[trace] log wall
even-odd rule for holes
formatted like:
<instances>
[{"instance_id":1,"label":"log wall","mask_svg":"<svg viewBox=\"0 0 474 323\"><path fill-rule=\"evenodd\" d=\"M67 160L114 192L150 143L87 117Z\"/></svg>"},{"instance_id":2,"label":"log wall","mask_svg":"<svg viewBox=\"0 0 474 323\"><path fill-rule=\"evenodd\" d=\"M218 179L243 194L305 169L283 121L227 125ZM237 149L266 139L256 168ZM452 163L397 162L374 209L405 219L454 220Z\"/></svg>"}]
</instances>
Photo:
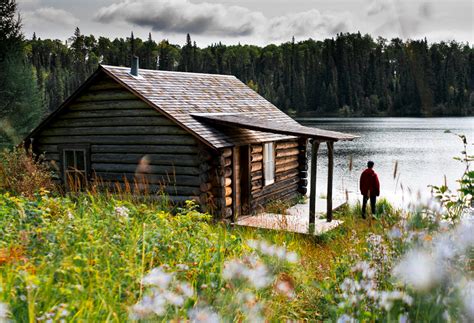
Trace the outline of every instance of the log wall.
<instances>
[{"instance_id":1,"label":"log wall","mask_svg":"<svg viewBox=\"0 0 474 323\"><path fill-rule=\"evenodd\" d=\"M251 150L251 188L251 194L252 208L253 212L257 212L264 208L267 203L277 200L290 200L298 196L299 193L306 194L306 174L305 170L306 160L306 148L305 141L291 140L275 142L275 182L264 187L263 168L263 144L252 145Z\"/></svg>"},{"instance_id":2,"label":"log wall","mask_svg":"<svg viewBox=\"0 0 474 323\"><path fill-rule=\"evenodd\" d=\"M155 110L111 79L104 76L89 87L42 131L34 139L34 149L40 153L45 152L45 158L55 164L57 170L61 170L60 148L73 145L86 145L90 152L91 181L108 188L118 184L124 187L129 183L137 182L150 193L166 192L173 201L180 202L187 199L194 199L199 202L213 204L207 195L211 188L209 177L212 156L211 152L181 127Z\"/></svg>"}]
</instances>

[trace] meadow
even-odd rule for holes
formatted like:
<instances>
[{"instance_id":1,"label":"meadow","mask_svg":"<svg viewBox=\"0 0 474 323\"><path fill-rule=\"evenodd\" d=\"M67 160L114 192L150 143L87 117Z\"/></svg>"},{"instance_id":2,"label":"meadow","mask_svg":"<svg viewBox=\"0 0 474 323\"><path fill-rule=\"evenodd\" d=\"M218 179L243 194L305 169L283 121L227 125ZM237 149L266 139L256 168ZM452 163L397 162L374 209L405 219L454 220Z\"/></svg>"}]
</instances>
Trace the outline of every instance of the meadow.
<instances>
[{"instance_id":1,"label":"meadow","mask_svg":"<svg viewBox=\"0 0 474 323\"><path fill-rule=\"evenodd\" d=\"M218 322L245 321L251 322L296 320L349 322L364 321L392 322L445 321L472 321L474 317L474 246L472 200L474 173L468 169L471 158L466 154L460 159L468 166L457 191L443 187L433 187L440 203L424 204L418 203L407 210L395 210L386 200L379 201L377 214L368 220L361 220L359 204L338 211L335 217L345 222L338 228L317 237L281 232L234 227L213 220L210 215L199 212L198 206L191 200L181 207L173 206L164 199L160 202L140 201L129 195L87 192L62 195L50 190L49 183L40 166L26 157L4 153L2 157L0 207L0 322L135 321L167 321ZM6 167L17 167L17 175L7 183Z\"/></svg>"}]
</instances>

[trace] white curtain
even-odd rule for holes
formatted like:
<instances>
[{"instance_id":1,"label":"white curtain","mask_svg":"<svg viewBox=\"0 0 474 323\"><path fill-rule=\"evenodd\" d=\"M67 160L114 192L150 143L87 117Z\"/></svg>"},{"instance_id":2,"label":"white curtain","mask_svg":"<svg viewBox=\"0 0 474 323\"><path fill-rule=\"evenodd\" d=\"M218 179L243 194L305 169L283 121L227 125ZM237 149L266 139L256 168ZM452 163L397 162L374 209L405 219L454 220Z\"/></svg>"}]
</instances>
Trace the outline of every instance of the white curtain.
<instances>
[{"instance_id":1,"label":"white curtain","mask_svg":"<svg viewBox=\"0 0 474 323\"><path fill-rule=\"evenodd\" d=\"M275 143L272 142L264 144L263 155L264 181L264 185L268 185L274 183L275 163L274 144Z\"/></svg>"}]
</instances>

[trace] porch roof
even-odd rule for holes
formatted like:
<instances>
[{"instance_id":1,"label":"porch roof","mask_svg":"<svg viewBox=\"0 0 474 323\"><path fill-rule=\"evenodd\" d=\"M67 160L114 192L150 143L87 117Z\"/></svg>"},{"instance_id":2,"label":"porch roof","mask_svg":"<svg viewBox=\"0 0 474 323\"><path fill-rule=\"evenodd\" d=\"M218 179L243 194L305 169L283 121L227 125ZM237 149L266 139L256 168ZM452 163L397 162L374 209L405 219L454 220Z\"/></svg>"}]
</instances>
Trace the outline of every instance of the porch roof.
<instances>
[{"instance_id":1,"label":"porch roof","mask_svg":"<svg viewBox=\"0 0 474 323\"><path fill-rule=\"evenodd\" d=\"M354 135L304 126L296 122L292 123L253 116L241 113L196 113L191 115L199 121L207 123L211 125L216 125L241 128L260 131L270 133L311 138L320 141L349 141L359 137Z\"/></svg>"}]
</instances>

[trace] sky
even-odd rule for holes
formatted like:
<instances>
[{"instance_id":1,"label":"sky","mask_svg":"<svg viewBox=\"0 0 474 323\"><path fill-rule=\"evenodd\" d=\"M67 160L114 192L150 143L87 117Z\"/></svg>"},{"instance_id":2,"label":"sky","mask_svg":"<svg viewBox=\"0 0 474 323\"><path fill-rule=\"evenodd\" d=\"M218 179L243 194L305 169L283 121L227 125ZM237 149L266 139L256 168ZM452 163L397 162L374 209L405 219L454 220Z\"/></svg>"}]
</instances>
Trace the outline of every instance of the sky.
<instances>
[{"instance_id":1,"label":"sky","mask_svg":"<svg viewBox=\"0 0 474 323\"><path fill-rule=\"evenodd\" d=\"M310 38L319 40L333 36L341 32L355 32L368 33L374 37L413 39L427 38L429 42L447 41L454 40L474 44L474 0L286 0L120 0L17 0L23 23L23 29L27 38L31 38L34 31L38 37L66 40L72 35L76 26L80 28L81 32L88 35L125 38L133 31L136 37L147 38L150 31L154 40L168 39L171 43L184 44L188 32L200 47L214 43L265 45L271 43L277 44L291 40L293 35L297 41Z\"/></svg>"}]
</instances>

